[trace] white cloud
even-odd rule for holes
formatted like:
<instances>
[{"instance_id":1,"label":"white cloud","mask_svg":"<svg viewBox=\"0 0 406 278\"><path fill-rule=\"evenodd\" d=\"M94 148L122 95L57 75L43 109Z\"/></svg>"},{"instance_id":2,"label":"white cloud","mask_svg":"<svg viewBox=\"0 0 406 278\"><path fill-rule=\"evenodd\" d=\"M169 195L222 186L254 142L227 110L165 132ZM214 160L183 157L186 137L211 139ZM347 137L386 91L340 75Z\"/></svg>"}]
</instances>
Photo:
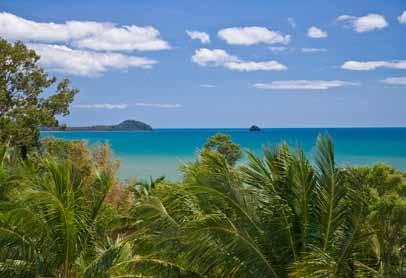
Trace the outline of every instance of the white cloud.
<instances>
[{"instance_id":1,"label":"white cloud","mask_svg":"<svg viewBox=\"0 0 406 278\"><path fill-rule=\"evenodd\" d=\"M285 81L274 81L270 83L257 83L252 86L259 89L278 90L325 90L342 87L349 86L356 86L360 84L358 83L351 82L336 80L329 81L315 80L289 80Z\"/></svg>"},{"instance_id":2,"label":"white cloud","mask_svg":"<svg viewBox=\"0 0 406 278\"><path fill-rule=\"evenodd\" d=\"M210 38L209 34L205 33L206 32L193 31L189 31L187 30L186 32L189 37L193 40L199 40L201 43L206 44L210 43Z\"/></svg>"},{"instance_id":3,"label":"white cloud","mask_svg":"<svg viewBox=\"0 0 406 278\"><path fill-rule=\"evenodd\" d=\"M40 64L50 70L60 72L76 75L89 76L99 75L109 70L126 70L133 67L148 69L158 62L147 58L120 54L118 53L104 53L81 50L75 50L65 46L40 44L28 44L28 47L35 50L41 57Z\"/></svg>"},{"instance_id":4,"label":"white cloud","mask_svg":"<svg viewBox=\"0 0 406 278\"><path fill-rule=\"evenodd\" d=\"M159 39L160 32L151 26L144 27L140 27L133 25L129 26L115 27L107 28L101 32L88 37L82 38L73 42L73 45L80 48L85 48L95 50L120 51L131 51L135 50L142 51L154 51L170 49L169 44L165 41Z\"/></svg>"},{"instance_id":5,"label":"white cloud","mask_svg":"<svg viewBox=\"0 0 406 278\"><path fill-rule=\"evenodd\" d=\"M325 52L328 50L324 48L303 48L300 50L304 53L310 53Z\"/></svg>"},{"instance_id":6,"label":"white cloud","mask_svg":"<svg viewBox=\"0 0 406 278\"><path fill-rule=\"evenodd\" d=\"M273 31L264 27L252 26L250 27L235 27L222 29L218 31L218 36L229 44L236 45L253 45L262 43L267 44L288 44L290 41L290 35L284 35L277 31Z\"/></svg>"},{"instance_id":7,"label":"white cloud","mask_svg":"<svg viewBox=\"0 0 406 278\"><path fill-rule=\"evenodd\" d=\"M203 48L196 50L194 55L192 57L192 61L202 66L221 66L227 63L232 62L236 62L240 60L235 56L233 56L229 54L225 51L221 49L215 49L211 50L206 48Z\"/></svg>"},{"instance_id":8,"label":"white cloud","mask_svg":"<svg viewBox=\"0 0 406 278\"><path fill-rule=\"evenodd\" d=\"M370 31L383 29L389 25L384 16L379 14L367 14L369 15L358 17L346 15L342 15L337 18L337 21L344 22L345 26L350 27L355 31L359 33L368 32Z\"/></svg>"},{"instance_id":9,"label":"white cloud","mask_svg":"<svg viewBox=\"0 0 406 278\"><path fill-rule=\"evenodd\" d=\"M381 80L381 82L391 85L406 85L406 77L389 77L391 78L387 78L383 80Z\"/></svg>"},{"instance_id":10,"label":"white cloud","mask_svg":"<svg viewBox=\"0 0 406 278\"><path fill-rule=\"evenodd\" d=\"M88 109L110 109L108 110L115 109L125 109L129 106L126 104L112 104L106 103L104 104L85 104L75 105L73 106L77 108Z\"/></svg>"},{"instance_id":11,"label":"white cloud","mask_svg":"<svg viewBox=\"0 0 406 278\"><path fill-rule=\"evenodd\" d=\"M340 67L343 69L357 71L367 71L374 70L380 68L401 69L406 69L406 60L400 60L398 61L347 61Z\"/></svg>"},{"instance_id":12,"label":"white cloud","mask_svg":"<svg viewBox=\"0 0 406 278\"><path fill-rule=\"evenodd\" d=\"M232 62L225 64L225 67L231 70L242 71L278 71L287 70L286 66L283 65L276 61L266 61L262 62L246 61L241 61L237 62Z\"/></svg>"},{"instance_id":13,"label":"white cloud","mask_svg":"<svg viewBox=\"0 0 406 278\"><path fill-rule=\"evenodd\" d=\"M288 17L287 22L288 20L288 24L293 28L296 28L296 24L297 26L295 19L291 17Z\"/></svg>"},{"instance_id":14,"label":"white cloud","mask_svg":"<svg viewBox=\"0 0 406 278\"><path fill-rule=\"evenodd\" d=\"M205 88L214 88L217 86L210 84L201 84L200 87Z\"/></svg>"},{"instance_id":15,"label":"white cloud","mask_svg":"<svg viewBox=\"0 0 406 278\"><path fill-rule=\"evenodd\" d=\"M308 37L313 38L326 38L328 36L327 32L324 31L314 26L311 26L308 30L308 34L307 32Z\"/></svg>"},{"instance_id":16,"label":"white cloud","mask_svg":"<svg viewBox=\"0 0 406 278\"><path fill-rule=\"evenodd\" d=\"M268 48L274 53L279 53L284 52L288 50L288 48L283 46L275 46Z\"/></svg>"},{"instance_id":17,"label":"white cloud","mask_svg":"<svg viewBox=\"0 0 406 278\"><path fill-rule=\"evenodd\" d=\"M170 49L169 43L161 39L159 31L151 26L140 27L135 25L123 26L117 26L116 24L105 22L81 21L67 21L61 24L50 22L44 23L28 20L3 11L0 15L0 36L10 40L20 40L28 42L55 43L65 43L79 48L83 48L95 50L116 51L131 51L135 50L142 51L155 51L159 50Z\"/></svg>"},{"instance_id":18,"label":"white cloud","mask_svg":"<svg viewBox=\"0 0 406 278\"><path fill-rule=\"evenodd\" d=\"M400 23L402 24L406 24L406 11L403 11L402 15L401 15L398 17L397 18L399 22Z\"/></svg>"},{"instance_id":19,"label":"white cloud","mask_svg":"<svg viewBox=\"0 0 406 278\"><path fill-rule=\"evenodd\" d=\"M252 61L245 61L241 60L237 57L229 54L225 51L221 49L215 49L211 50L209 49L203 48L195 51L195 53L192 57L192 61L196 63L201 66L219 66L224 67L231 70L240 71L269 71L273 70L276 71L287 70L286 66L281 64L276 61L262 61L258 62Z\"/></svg>"},{"instance_id":20,"label":"white cloud","mask_svg":"<svg viewBox=\"0 0 406 278\"><path fill-rule=\"evenodd\" d=\"M141 103L135 103L135 106L144 107L161 108L171 109L174 108L179 108L183 106L179 104L163 103L145 103L139 102Z\"/></svg>"}]
</instances>

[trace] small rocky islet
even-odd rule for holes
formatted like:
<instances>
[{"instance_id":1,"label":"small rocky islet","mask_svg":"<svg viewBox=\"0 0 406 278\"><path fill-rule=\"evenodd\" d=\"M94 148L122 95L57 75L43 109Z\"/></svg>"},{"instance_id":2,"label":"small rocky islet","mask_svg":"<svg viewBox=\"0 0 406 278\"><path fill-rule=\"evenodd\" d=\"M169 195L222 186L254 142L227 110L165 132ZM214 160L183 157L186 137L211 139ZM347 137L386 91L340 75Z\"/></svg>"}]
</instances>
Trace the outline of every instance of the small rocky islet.
<instances>
[{"instance_id":1,"label":"small rocky islet","mask_svg":"<svg viewBox=\"0 0 406 278\"><path fill-rule=\"evenodd\" d=\"M259 126L254 125L252 125L249 130L249 131L253 132L257 132L262 130L258 127Z\"/></svg>"}]
</instances>

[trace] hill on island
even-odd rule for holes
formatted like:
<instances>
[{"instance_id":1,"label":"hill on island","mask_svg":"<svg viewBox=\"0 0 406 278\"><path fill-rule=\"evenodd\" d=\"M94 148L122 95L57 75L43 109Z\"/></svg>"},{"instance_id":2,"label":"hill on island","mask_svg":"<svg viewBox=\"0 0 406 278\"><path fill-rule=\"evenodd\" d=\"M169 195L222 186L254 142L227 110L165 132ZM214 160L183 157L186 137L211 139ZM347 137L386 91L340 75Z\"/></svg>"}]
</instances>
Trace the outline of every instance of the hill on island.
<instances>
[{"instance_id":1,"label":"hill on island","mask_svg":"<svg viewBox=\"0 0 406 278\"><path fill-rule=\"evenodd\" d=\"M41 128L41 130L48 131L58 130L61 131L151 131L152 127L149 125L143 122L134 120L126 120L116 125L99 125L79 127L47 127Z\"/></svg>"}]
</instances>

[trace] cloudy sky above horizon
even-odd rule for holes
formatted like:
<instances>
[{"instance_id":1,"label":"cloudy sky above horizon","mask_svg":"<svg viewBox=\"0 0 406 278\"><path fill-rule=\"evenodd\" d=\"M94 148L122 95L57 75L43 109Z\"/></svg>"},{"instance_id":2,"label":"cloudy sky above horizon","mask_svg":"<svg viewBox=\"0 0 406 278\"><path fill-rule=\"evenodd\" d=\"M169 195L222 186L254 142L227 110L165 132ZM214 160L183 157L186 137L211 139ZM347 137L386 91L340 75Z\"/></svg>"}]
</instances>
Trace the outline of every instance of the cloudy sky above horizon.
<instances>
[{"instance_id":1,"label":"cloudy sky above horizon","mask_svg":"<svg viewBox=\"0 0 406 278\"><path fill-rule=\"evenodd\" d=\"M158 127L245 127L255 124L265 127L307 127L406 126L406 3L401 0L386 1L368 0L351 1L347 0L333 1L314 0L304 1L230 1L143 1L122 0L118 1L56 1L44 0L32 1L15 0L0 2L0 36L10 41L21 40L41 55L40 64L57 77L67 77L81 90L71 108L71 115L61 121L71 125L110 124L127 119L137 119Z\"/></svg>"}]
</instances>

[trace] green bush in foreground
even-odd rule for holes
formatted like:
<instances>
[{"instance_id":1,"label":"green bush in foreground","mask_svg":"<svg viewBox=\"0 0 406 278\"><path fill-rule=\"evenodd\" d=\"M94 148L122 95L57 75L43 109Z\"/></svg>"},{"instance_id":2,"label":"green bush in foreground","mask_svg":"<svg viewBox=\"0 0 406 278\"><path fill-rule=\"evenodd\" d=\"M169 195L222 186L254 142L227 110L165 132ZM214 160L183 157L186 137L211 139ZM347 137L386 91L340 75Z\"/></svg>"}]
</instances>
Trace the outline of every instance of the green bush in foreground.
<instances>
[{"instance_id":1,"label":"green bush in foreground","mask_svg":"<svg viewBox=\"0 0 406 278\"><path fill-rule=\"evenodd\" d=\"M335 164L332 140L322 136L317 141L314 163L309 161L300 148L292 150L285 143L274 149L265 149L261 158L248 151L248 162L238 167L216 148L204 149L197 160L182 167L184 176L181 182L171 182L162 178L146 183L142 182L121 184L115 179L116 162L110 160L107 146L102 146L90 151L83 142L45 141L41 153L32 154L27 160L22 161L12 148L1 147L0 155L0 277L405 277L406 270L406 174L384 165L341 168Z\"/></svg>"}]
</instances>

